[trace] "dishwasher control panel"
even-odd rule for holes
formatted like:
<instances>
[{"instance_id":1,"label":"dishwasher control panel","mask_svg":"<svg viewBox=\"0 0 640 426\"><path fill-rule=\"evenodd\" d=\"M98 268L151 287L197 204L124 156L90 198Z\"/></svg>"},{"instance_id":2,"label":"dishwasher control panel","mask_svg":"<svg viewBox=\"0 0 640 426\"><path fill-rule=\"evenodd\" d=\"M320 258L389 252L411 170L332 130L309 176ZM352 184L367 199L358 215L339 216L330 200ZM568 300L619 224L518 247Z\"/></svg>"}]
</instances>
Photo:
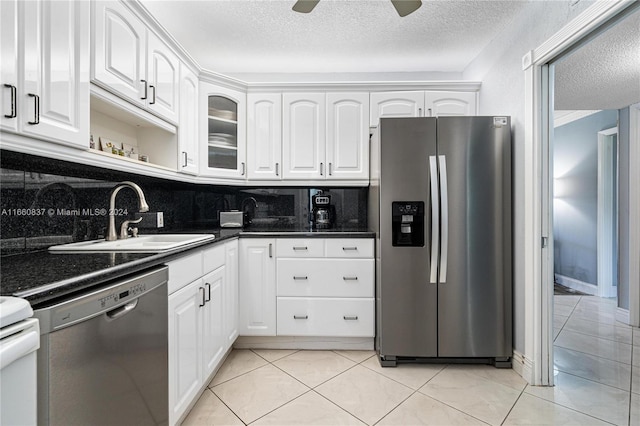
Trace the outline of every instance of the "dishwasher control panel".
<instances>
[{"instance_id":1,"label":"dishwasher control panel","mask_svg":"<svg viewBox=\"0 0 640 426\"><path fill-rule=\"evenodd\" d=\"M159 286L168 283L168 267L163 267L157 269L126 277L106 287L79 295L49 307L35 310L35 315L41 322L42 328L51 331L66 327L95 316L107 314L111 311L134 300Z\"/></svg>"}]
</instances>

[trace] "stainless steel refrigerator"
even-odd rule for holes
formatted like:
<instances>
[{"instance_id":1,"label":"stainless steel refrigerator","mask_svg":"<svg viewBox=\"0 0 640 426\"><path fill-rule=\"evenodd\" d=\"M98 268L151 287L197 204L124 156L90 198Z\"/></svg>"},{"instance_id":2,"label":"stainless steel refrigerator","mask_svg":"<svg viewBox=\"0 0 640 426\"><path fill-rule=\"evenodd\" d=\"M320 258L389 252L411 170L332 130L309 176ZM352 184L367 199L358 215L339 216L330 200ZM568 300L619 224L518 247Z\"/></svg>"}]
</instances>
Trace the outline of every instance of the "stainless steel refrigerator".
<instances>
[{"instance_id":1,"label":"stainless steel refrigerator","mask_svg":"<svg viewBox=\"0 0 640 426\"><path fill-rule=\"evenodd\" d=\"M383 118L371 139L371 180L369 198L369 224L376 232L376 347L382 366L395 366L398 361L407 360L486 362L502 367L510 367L512 352L512 227L511 138L510 117Z\"/></svg>"}]
</instances>

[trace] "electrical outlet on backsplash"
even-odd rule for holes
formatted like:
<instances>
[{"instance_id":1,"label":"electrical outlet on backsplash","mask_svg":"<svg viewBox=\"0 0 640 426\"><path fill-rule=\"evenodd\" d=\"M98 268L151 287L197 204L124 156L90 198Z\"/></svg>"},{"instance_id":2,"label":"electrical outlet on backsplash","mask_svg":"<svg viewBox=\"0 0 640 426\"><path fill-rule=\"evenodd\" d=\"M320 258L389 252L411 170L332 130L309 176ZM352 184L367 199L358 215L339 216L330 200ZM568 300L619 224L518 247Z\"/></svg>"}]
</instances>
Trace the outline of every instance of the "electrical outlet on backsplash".
<instances>
[{"instance_id":1,"label":"electrical outlet on backsplash","mask_svg":"<svg viewBox=\"0 0 640 426\"><path fill-rule=\"evenodd\" d=\"M118 182L129 180L141 185L154 218L140 227L145 233L158 232L179 232L187 230L215 230L219 225L219 211L243 210L252 216L254 228L262 225L304 229L310 225L311 198L320 188L264 188L193 184L135 175L8 151L0 150L0 247L2 255L45 249L52 245L103 238L106 231L110 192ZM321 188L326 193L331 194L331 202L336 207L336 227L366 227L368 189L364 188ZM118 194L116 223L134 218L138 210L135 192L125 189Z\"/></svg>"}]
</instances>

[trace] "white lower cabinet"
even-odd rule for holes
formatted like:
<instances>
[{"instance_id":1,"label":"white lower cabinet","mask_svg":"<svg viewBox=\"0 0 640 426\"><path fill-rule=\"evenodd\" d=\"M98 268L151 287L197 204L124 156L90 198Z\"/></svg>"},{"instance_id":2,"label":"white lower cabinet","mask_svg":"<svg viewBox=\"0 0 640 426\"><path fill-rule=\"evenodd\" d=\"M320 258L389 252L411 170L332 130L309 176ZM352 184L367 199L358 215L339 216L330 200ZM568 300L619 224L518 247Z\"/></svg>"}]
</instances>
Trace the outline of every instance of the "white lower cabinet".
<instances>
[{"instance_id":1,"label":"white lower cabinet","mask_svg":"<svg viewBox=\"0 0 640 426\"><path fill-rule=\"evenodd\" d=\"M276 240L268 238L243 238L239 240L240 248L240 260L239 295L240 299L239 316L239 334L245 336L276 336L276 299L275 250Z\"/></svg>"},{"instance_id":2,"label":"white lower cabinet","mask_svg":"<svg viewBox=\"0 0 640 426\"><path fill-rule=\"evenodd\" d=\"M169 420L171 425L175 424L180 417L187 409L193 400L198 394L201 388L202 380L201 356L202 324L201 302L202 298L202 280L199 279L169 296L168 309L169 313Z\"/></svg>"},{"instance_id":3,"label":"white lower cabinet","mask_svg":"<svg viewBox=\"0 0 640 426\"><path fill-rule=\"evenodd\" d=\"M348 337L374 337L374 298L332 298L310 297L305 298L291 297L277 297L277 327L279 336L325 336Z\"/></svg>"},{"instance_id":4,"label":"white lower cabinet","mask_svg":"<svg viewBox=\"0 0 640 426\"><path fill-rule=\"evenodd\" d=\"M374 298L375 266L373 244L373 239L278 239L277 244L277 336L324 336L347 337L373 337L375 312Z\"/></svg>"},{"instance_id":5,"label":"white lower cabinet","mask_svg":"<svg viewBox=\"0 0 640 426\"><path fill-rule=\"evenodd\" d=\"M168 315L169 345L169 424L173 425L179 422L207 384L237 335L230 331L237 322L237 308L229 307L229 303L237 305L237 239L220 245L220 243L168 263L169 269L169 292Z\"/></svg>"}]
</instances>

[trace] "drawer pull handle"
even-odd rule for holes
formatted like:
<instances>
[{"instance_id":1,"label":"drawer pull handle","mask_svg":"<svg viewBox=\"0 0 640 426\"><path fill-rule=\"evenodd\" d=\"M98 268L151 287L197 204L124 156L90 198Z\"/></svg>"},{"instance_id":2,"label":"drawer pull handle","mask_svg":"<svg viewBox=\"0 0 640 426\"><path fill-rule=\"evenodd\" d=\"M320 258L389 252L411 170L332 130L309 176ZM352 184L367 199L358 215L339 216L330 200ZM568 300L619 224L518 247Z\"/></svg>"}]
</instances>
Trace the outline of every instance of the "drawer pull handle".
<instances>
[{"instance_id":1,"label":"drawer pull handle","mask_svg":"<svg viewBox=\"0 0 640 426\"><path fill-rule=\"evenodd\" d=\"M305 316L299 315L294 315L293 318L296 319L306 319L304 320L308 319L308 315L303 315Z\"/></svg>"},{"instance_id":2,"label":"drawer pull handle","mask_svg":"<svg viewBox=\"0 0 640 426\"><path fill-rule=\"evenodd\" d=\"M294 276L293 279L296 280L306 280L309 278L306 276Z\"/></svg>"},{"instance_id":3,"label":"drawer pull handle","mask_svg":"<svg viewBox=\"0 0 640 426\"><path fill-rule=\"evenodd\" d=\"M358 316L345 316L347 315L343 316L343 319L346 320L350 321L357 320L358 320Z\"/></svg>"},{"instance_id":4,"label":"drawer pull handle","mask_svg":"<svg viewBox=\"0 0 640 426\"><path fill-rule=\"evenodd\" d=\"M349 277L345 276L344 275L343 280L348 281L354 281L358 280L358 277L357 276L353 277Z\"/></svg>"},{"instance_id":5,"label":"drawer pull handle","mask_svg":"<svg viewBox=\"0 0 640 426\"><path fill-rule=\"evenodd\" d=\"M343 247L343 251L357 251L357 247Z\"/></svg>"},{"instance_id":6,"label":"drawer pull handle","mask_svg":"<svg viewBox=\"0 0 640 426\"><path fill-rule=\"evenodd\" d=\"M293 249L295 251L304 251L308 250L307 246L294 246Z\"/></svg>"}]
</instances>

